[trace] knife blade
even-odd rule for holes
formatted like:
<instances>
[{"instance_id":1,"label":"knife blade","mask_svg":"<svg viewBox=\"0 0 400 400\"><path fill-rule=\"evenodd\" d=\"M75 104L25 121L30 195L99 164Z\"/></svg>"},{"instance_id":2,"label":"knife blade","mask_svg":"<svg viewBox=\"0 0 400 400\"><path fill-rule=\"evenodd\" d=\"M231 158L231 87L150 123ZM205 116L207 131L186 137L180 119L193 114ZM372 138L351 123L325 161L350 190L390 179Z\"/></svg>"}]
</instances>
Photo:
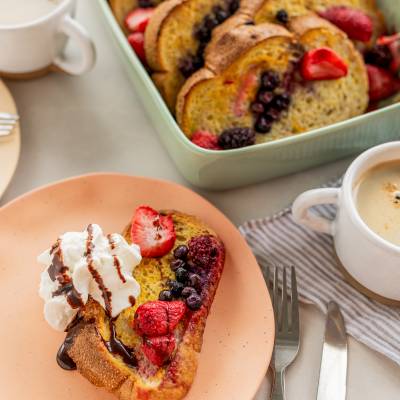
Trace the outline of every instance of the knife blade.
<instances>
[{"instance_id":1,"label":"knife blade","mask_svg":"<svg viewBox=\"0 0 400 400\"><path fill-rule=\"evenodd\" d=\"M329 303L326 324L319 379L317 400L346 400L347 369L347 338L345 330L344 320L338 305L333 301Z\"/></svg>"}]
</instances>

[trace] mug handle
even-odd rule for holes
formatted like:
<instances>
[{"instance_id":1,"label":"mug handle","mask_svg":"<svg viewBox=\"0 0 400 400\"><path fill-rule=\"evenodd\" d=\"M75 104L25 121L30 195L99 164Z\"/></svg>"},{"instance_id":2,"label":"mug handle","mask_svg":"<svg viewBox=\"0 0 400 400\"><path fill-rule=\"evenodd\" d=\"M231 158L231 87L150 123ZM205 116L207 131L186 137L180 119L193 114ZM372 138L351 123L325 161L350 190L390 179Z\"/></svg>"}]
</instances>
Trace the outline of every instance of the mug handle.
<instances>
[{"instance_id":1,"label":"mug handle","mask_svg":"<svg viewBox=\"0 0 400 400\"><path fill-rule=\"evenodd\" d=\"M65 34L76 41L81 51L82 57L80 61L71 61L61 58L60 56L56 57L53 63L56 67L62 71L72 75L80 75L90 70L94 65L96 57L96 51L94 45L87 32L81 25L68 15L66 15L61 21L59 28L59 31Z\"/></svg>"},{"instance_id":2,"label":"mug handle","mask_svg":"<svg viewBox=\"0 0 400 400\"><path fill-rule=\"evenodd\" d=\"M337 204L340 190L336 188L325 188L321 189L316 189L305 192L298 197L293 203L292 210L294 221L302 225L304 225L315 231L332 235L334 235L334 221L318 216L309 210L313 206L325 204Z\"/></svg>"}]
</instances>

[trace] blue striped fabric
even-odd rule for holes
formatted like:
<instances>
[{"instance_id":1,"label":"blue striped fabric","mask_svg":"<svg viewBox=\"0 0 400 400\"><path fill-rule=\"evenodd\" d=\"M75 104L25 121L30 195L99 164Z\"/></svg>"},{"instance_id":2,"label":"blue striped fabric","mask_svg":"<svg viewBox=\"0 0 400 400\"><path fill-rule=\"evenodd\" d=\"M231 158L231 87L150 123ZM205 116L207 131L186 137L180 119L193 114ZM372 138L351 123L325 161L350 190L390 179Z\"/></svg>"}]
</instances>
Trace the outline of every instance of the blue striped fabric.
<instances>
[{"instance_id":1,"label":"blue striped fabric","mask_svg":"<svg viewBox=\"0 0 400 400\"><path fill-rule=\"evenodd\" d=\"M383 354L400 365L400 309L386 306L369 299L346 282L337 266L334 251L332 238L327 235L316 233L293 222L290 207L271 217L247 222L239 228L262 267L269 265L283 266L288 265L295 265L298 278L298 290L301 301L315 304L325 313L329 301L334 299L340 306L345 319L347 333L374 350ZM315 212L328 218L334 218L336 211L333 205L324 205L313 208ZM339 186L339 180L328 186Z\"/></svg>"}]
</instances>

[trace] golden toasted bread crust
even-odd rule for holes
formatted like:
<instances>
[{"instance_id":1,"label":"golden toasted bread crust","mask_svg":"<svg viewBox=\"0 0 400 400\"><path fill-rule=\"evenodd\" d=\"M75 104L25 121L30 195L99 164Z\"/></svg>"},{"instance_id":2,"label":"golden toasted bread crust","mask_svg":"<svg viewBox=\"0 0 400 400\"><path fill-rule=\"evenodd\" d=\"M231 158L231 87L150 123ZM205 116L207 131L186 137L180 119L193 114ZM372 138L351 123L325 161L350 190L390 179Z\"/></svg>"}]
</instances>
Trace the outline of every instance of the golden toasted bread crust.
<instances>
[{"instance_id":1,"label":"golden toasted bread crust","mask_svg":"<svg viewBox=\"0 0 400 400\"><path fill-rule=\"evenodd\" d=\"M93 301L88 302L83 313L85 325L76 336L72 346L68 353L75 362L80 373L96 386L104 388L113 393L121 400L175 400L182 399L188 391L193 381L197 369L198 357L202 344L202 339L207 317L222 273L225 257L224 245L201 221L194 217L174 211L164 211L168 215L178 216L189 224L196 225L202 232L212 234L219 243L219 255L215 263L211 268L209 278L203 289L203 305L199 310L192 313L175 355L164 371L161 379L157 384L149 383L136 369L128 367L108 351L99 330L99 325L104 315L104 311L99 304ZM130 234L130 225L124 231L125 236Z\"/></svg>"}]
</instances>

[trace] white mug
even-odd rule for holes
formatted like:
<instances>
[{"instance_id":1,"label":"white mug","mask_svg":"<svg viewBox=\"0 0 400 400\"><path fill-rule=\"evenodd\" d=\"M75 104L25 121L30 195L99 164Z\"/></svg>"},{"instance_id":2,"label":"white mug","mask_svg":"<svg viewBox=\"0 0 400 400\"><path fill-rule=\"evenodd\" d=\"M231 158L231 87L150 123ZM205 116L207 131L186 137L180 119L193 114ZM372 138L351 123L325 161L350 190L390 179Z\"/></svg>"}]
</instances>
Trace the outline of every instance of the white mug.
<instances>
[{"instance_id":1,"label":"white mug","mask_svg":"<svg viewBox=\"0 0 400 400\"><path fill-rule=\"evenodd\" d=\"M52 11L35 20L25 23L10 25L0 25L0 75L8 77L27 77L39 75L50 70L58 70L74 75L79 75L85 73L93 67L96 56L94 45L84 28L72 18L76 5L76 0L62 0ZM81 55L79 60L70 60L63 58L62 54L68 38L73 39L80 49Z\"/></svg>"},{"instance_id":2,"label":"white mug","mask_svg":"<svg viewBox=\"0 0 400 400\"><path fill-rule=\"evenodd\" d=\"M360 216L356 207L354 190L364 173L373 167L384 162L400 160L400 141L396 141L377 146L365 152L355 159L346 172L343 181L341 188L325 188L308 191L302 194L295 200L292 210L294 219L297 223L307 226L313 230L333 236L336 253L345 270L345 274L354 286L373 298L386 303L399 305L400 299L400 247L387 241L370 229ZM309 208L320 204L335 204L338 210L334 222L316 215Z\"/></svg>"}]
</instances>

